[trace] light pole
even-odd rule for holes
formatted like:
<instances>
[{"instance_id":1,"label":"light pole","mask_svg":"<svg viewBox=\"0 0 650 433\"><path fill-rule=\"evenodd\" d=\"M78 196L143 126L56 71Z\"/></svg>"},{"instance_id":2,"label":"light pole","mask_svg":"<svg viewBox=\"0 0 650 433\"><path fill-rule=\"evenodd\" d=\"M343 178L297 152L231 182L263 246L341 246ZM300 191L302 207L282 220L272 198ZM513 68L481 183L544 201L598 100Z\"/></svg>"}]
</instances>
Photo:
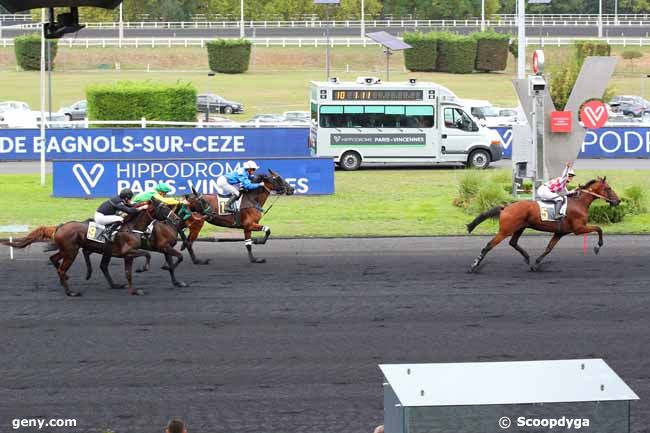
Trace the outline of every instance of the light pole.
<instances>
[{"instance_id":1,"label":"light pole","mask_svg":"<svg viewBox=\"0 0 650 433\"><path fill-rule=\"evenodd\" d=\"M484 32L485 30L485 0L481 0L481 32Z\"/></svg>"},{"instance_id":2,"label":"light pole","mask_svg":"<svg viewBox=\"0 0 650 433\"><path fill-rule=\"evenodd\" d=\"M40 138L41 149L40 156L40 178L41 186L45 186L45 76L44 72L45 68L45 36L46 10L43 7L41 17L41 41L40 74Z\"/></svg>"},{"instance_id":3,"label":"light pole","mask_svg":"<svg viewBox=\"0 0 650 433\"><path fill-rule=\"evenodd\" d=\"M331 46L330 37L329 9L329 5L333 5L337 6L340 4L340 0L313 0L314 4L321 4L325 5L326 15L326 30L325 34L326 38L326 79L329 80L330 74L330 44Z\"/></svg>"},{"instance_id":4,"label":"light pole","mask_svg":"<svg viewBox=\"0 0 650 433\"><path fill-rule=\"evenodd\" d=\"M124 34L123 21L123 3L120 3L119 8L119 33L118 37L119 39L119 43L118 41L119 48L122 48Z\"/></svg>"},{"instance_id":5,"label":"light pole","mask_svg":"<svg viewBox=\"0 0 650 433\"><path fill-rule=\"evenodd\" d=\"M244 20L244 0L241 0L240 3L240 38L244 39L245 35L245 31L244 26L245 25Z\"/></svg>"},{"instance_id":6,"label":"light pole","mask_svg":"<svg viewBox=\"0 0 650 433\"><path fill-rule=\"evenodd\" d=\"M525 0L517 0L517 4L518 10L517 9L518 29L518 52L517 63L518 79L525 79L525 48L526 43L525 30Z\"/></svg>"},{"instance_id":7,"label":"light pole","mask_svg":"<svg viewBox=\"0 0 650 433\"><path fill-rule=\"evenodd\" d=\"M599 8L598 27L598 37L601 38L603 37L603 29L602 10L602 0L599 0Z\"/></svg>"},{"instance_id":8,"label":"light pole","mask_svg":"<svg viewBox=\"0 0 650 433\"><path fill-rule=\"evenodd\" d=\"M360 34L361 38L365 38L365 4L364 0L361 0L361 30Z\"/></svg>"},{"instance_id":9,"label":"light pole","mask_svg":"<svg viewBox=\"0 0 650 433\"><path fill-rule=\"evenodd\" d=\"M618 0L615 0L614 17L614 24L617 25L618 23Z\"/></svg>"}]
</instances>

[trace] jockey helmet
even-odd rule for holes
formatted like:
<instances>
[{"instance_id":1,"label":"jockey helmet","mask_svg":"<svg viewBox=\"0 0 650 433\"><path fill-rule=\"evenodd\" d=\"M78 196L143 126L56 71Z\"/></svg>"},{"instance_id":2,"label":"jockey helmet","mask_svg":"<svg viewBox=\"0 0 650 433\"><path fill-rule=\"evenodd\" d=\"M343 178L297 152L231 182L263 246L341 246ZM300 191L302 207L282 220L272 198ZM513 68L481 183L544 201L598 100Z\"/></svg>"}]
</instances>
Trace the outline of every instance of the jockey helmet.
<instances>
[{"instance_id":1,"label":"jockey helmet","mask_svg":"<svg viewBox=\"0 0 650 433\"><path fill-rule=\"evenodd\" d=\"M119 197L122 199L132 199L134 195L133 191L131 189L127 188L120 190Z\"/></svg>"},{"instance_id":2,"label":"jockey helmet","mask_svg":"<svg viewBox=\"0 0 650 433\"><path fill-rule=\"evenodd\" d=\"M257 170L259 167L254 161L250 160L248 161L247 161L243 164L243 168L247 170Z\"/></svg>"},{"instance_id":3,"label":"jockey helmet","mask_svg":"<svg viewBox=\"0 0 650 433\"><path fill-rule=\"evenodd\" d=\"M570 168L568 171L567 175L571 177L576 175L574 170L572 169L574 168Z\"/></svg>"},{"instance_id":4,"label":"jockey helmet","mask_svg":"<svg viewBox=\"0 0 650 433\"><path fill-rule=\"evenodd\" d=\"M171 191L171 189L167 183L161 182L154 188L155 191L159 193L170 193Z\"/></svg>"}]
</instances>

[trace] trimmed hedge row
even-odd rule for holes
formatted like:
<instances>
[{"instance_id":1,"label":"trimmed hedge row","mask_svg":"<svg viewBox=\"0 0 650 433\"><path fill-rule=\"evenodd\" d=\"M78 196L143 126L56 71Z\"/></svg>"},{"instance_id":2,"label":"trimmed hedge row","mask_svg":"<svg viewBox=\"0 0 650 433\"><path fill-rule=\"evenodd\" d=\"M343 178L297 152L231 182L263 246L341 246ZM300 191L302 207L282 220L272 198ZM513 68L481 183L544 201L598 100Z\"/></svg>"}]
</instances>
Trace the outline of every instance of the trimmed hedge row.
<instances>
[{"instance_id":1,"label":"trimmed hedge row","mask_svg":"<svg viewBox=\"0 0 650 433\"><path fill-rule=\"evenodd\" d=\"M250 60L252 43L244 39L231 40L223 39L207 42L206 46L208 53L209 66L211 71L232 74L243 73L248 70Z\"/></svg>"},{"instance_id":2,"label":"trimmed hedge row","mask_svg":"<svg viewBox=\"0 0 650 433\"><path fill-rule=\"evenodd\" d=\"M19 36L14 39L14 49L17 63L22 69L27 71L32 70L40 70L41 54L41 39L39 34L31 34L29 35ZM54 70L54 62L58 49L57 40L46 40L46 43L49 43L51 48L50 61L48 65L47 58L47 45L46 48L46 62L45 66L46 70Z\"/></svg>"},{"instance_id":3,"label":"trimmed hedge row","mask_svg":"<svg viewBox=\"0 0 650 433\"><path fill-rule=\"evenodd\" d=\"M611 46L607 42L593 41L575 41L575 54L578 65L582 65L586 57L591 56L611 56Z\"/></svg>"},{"instance_id":4,"label":"trimmed hedge row","mask_svg":"<svg viewBox=\"0 0 650 433\"><path fill-rule=\"evenodd\" d=\"M499 34L495 32L481 32L466 36L460 36L452 33L442 32L431 32L427 33L404 33L403 37L405 42L409 44L414 48L405 50L404 54L405 60L405 67L411 71L438 71L454 73L470 73L475 70L486 71L505 70L507 64L509 36Z\"/></svg>"},{"instance_id":5,"label":"trimmed hedge row","mask_svg":"<svg viewBox=\"0 0 650 433\"><path fill-rule=\"evenodd\" d=\"M196 122L196 89L191 84L185 83L169 84L146 81L142 82L122 81L112 84L101 84L88 86L86 90L86 96L88 103L88 119L93 120L139 120L144 117L148 120Z\"/></svg>"}]
</instances>

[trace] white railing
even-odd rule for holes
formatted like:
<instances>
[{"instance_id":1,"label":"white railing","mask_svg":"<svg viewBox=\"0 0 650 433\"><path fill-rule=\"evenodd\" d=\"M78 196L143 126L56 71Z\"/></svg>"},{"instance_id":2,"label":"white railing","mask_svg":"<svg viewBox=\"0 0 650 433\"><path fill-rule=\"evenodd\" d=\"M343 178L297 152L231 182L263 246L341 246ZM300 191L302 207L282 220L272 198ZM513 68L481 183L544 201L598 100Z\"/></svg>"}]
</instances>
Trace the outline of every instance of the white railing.
<instances>
[{"instance_id":1,"label":"white railing","mask_svg":"<svg viewBox=\"0 0 650 433\"><path fill-rule=\"evenodd\" d=\"M90 120L86 119L79 121L46 121L46 128L88 128L91 126L110 126L148 128L148 127L169 126L196 128L275 128L279 127L286 128L309 128L308 124L297 123L288 121L284 122L269 123L257 121L253 122L226 122L212 121L206 122L201 118L197 122L163 121L147 120L143 118L139 120L123 121L106 121ZM38 128L39 122L32 126Z\"/></svg>"},{"instance_id":2,"label":"white railing","mask_svg":"<svg viewBox=\"0 0 650 433\"><path fill-rule=\"evenodd\" d=\"M206 42L210 41L214 38L184 38L180 37L158 38L115 38L68 38L59 40L59 47L102 48L116 47L123 48L135 48L146 47L150 48L163 47L205 47ZM572 45L577 40L600 40L616 46L650 46L650 37L606 37L602 38L574 37L527 37L527 45L555 46ZM299 38L260 38L250 39L255 46L270 47L323 47L327 45L327 39L320 37L301 37ZM376 46L380 44L368 39L357 37L331 37L330 42L330 47L341 46L347 47L362 46ZM13 38L2 38L0 42L0 47L4 48L13 47Z\"/></svg>"},{"instance_id":3,"label":"white railing","mask_svg":"<svg viewBox=\"0 0 650 433\"><path fill-rule=\"evenodd\" d=\"M32 21L32 16L29 14L0 14L0 21Z\"/></svg>"},{"instance_id":4,"label":"white railing","mask_svg":"<svg viewBox=\"0 0 650 433\"><path fill-rule=\"evenodd\" d=\"M469 19L421 20L400 19L392 20L366 20L364 25L368 28L395 28L414 29L468 27L474 28L482 26L480 18ZM189 30L193 29L226 30L240 29L240 21L198 21L176 22L140 21L138 22L124 22L122 27L126 30ZM361 28L361 20L328 21L322 20L308 20L306 21L245 21L243 26L247 29L299 29L322 28L329 26L333 28ZM562 27L589 26L598 26L600 18L596 15L526 15L526 26ZM650 15L603 15L603 26L609 26L630 27L650 25ZM508 14L485 20L485 25L489 27L515 27L517 23L516 17ZM119 22L89 22L84 24L87 29L106 30L119 30ZM29 30L40 28L40 23L29 23L5 26L6 29Z\"/></svg>"}]
</instances>

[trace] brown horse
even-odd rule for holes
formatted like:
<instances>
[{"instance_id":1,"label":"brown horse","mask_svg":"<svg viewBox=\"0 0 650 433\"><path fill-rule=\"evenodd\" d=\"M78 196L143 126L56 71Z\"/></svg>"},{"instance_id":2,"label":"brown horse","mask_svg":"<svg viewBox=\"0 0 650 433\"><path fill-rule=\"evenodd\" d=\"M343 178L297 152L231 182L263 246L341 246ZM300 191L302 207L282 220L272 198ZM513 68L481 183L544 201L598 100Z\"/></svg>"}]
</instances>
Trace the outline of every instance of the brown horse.
<instances>
[{"instance_id":1,"label":"brown horse","mask_svg":"<svg viewBox=\"0 0 650 433\"><path fill-rule=\"evenodd\" d=\"M526 251L518 245L518 241L525 229L529 228L554 234L545 250L531 266L531 270L537 270L544 257L548 255L563 236L572 233L576 235L597 232L599 237L598 244L594 249L597 255L603 244L603 233L600 227L588 224L589 207L595 199L602 199L614 206L618 205L620 201L617 195L606 182L606 178L599 177L578 188L573 195L568 198L567 216L559 221L542 221L539 206L535 201L520 201L504 206L497 206L477 216L467 227L469 233L486 219L499 217L499 231L486 245L471 266L470 271L476 272L487 253L505 239L511 236L510 245L522 255L526 263L530 265L530 257Z\"/></svg>"},{"instance_id":2,"label":"brown horse","mask_svg":"<svg viewBox=\"0 0 650 433\"><path fill-rule=\"evenodd\" d=\"M262 209L271 193L292 195L295 189L290 185L277 173L269 169L269 175L259 173L256 182L264 182L264 187L244 192L241 201L239 216L233 214L227 215L219 215L218 209L219 207L217 195L200 194L193 189L191 195L186 196L191 210L200 213L205 216L205 221L217 226L243 229L246 249L251 263L264 263L265 259L253 257L252 244L265 244L271 233L270 227L258 224L264 214ZM191 225L187 243L189 251L193 242L197 239L203 223ZM252 239L252 231L263 231L265 236L261 239Z\"/></svg>"},{"instance_id":3,"label":"brown horse","mask_svg":"<svg viewBox=\"0 0 650 433\"><path fill-rule=\"evenodd\" d=\"M19 248L24 248L34 242L49 241L53 247L57 252L49 258L51 262L55 267L61 284L64 288L68 296L76 297L82 294L69 288L67 272L75 260L80 249L90 252L104 253L108 246L88 239L87 236L89 221L82 222L72 221L56 227L52 233L51 227L40 227L32 231L25 237L6 244ZM110 255L124 258L130 293L135 294L140 294L132 288L131 275L130 269L134 258L143 256L148 257L149 252L138 250L139 238L131 231L143 231L153 219L152 213L154 209L148 209L135 215L124 223L121 228L116 234L114 240L110 245ZM108 272L107 263L102 269L112 289L123 287L113 283Z\"/></svg>"}]
</instances>

